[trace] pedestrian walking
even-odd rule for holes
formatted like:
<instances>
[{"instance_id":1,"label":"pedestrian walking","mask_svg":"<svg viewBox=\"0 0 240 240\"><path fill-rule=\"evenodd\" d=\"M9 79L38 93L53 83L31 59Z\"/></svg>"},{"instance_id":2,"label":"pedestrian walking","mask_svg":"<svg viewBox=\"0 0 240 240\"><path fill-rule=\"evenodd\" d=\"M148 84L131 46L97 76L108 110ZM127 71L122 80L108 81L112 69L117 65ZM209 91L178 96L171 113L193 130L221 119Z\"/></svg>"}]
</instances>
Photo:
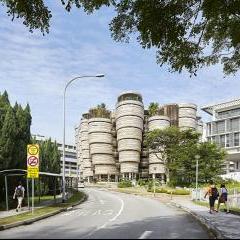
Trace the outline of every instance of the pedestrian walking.
<instances>
[{"instance_id":1,"label":"pedestrian walking","mask_svg":"<svg viewBox=\"0 0 240 240\"><path fill-rule=\"evenodd\" d=\"M225 204L226 209L227 213L231 212L229 211L228 196L228 192L226 186L225 188L225 184L221 184L220 189L220 196L218 201L217 212L219 211L220 204L223 203Z\"/></svg>"},{"instance_id":2,"label":"pedestrian walking","mask_svg":"<svg viewBox=\"0 0 240 240\"><path fill-rule=\"evenodd\" d=\"M206 198L208 194L209 198L209 204L210 208L209 213L212 214L215 210L216 212L215 207L215 202L218 198L219 197L219 193L217 189L215 184L214 184L212 180L209 182L210 186L209 186L204 198Z\"/></svg>"},{"instance_id":3,"label":"pedestrian walking","mask_svg":"<svg viewBox=\"0 0 240 240\"><path fill-rule=\"evenodd\" d=\"M13 194L13 198L14 200L17 196L18 204L16 210L16 212L18 212L20 208L20 212L21 211L23 199L24 199L24 194L25 190L20 181L19 184L15 189L14 196Z\"/></svg>"}]
</instances>

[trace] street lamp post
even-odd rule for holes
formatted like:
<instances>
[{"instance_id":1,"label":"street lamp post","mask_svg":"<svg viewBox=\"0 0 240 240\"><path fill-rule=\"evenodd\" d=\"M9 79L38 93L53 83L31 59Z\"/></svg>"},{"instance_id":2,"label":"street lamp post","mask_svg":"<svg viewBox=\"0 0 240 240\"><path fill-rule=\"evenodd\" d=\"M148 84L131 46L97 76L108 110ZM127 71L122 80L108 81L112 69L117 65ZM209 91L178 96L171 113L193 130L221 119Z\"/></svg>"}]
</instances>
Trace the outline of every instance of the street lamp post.
<instances>
[{"instance_id":1,"label":"street lamp post","mask_svg":"<svg viewBox=\"0 0 240 240\"><path fill-rule=\"evenodd\" d=\"M199 164L199 160L200 156L199 155L195 155L196 163L196 201L198 197L198 177L199 169L198 171Z\"/></svg>"},{"instance_id":2,"label":"street lamp post","mask_svg":"<svg viewBox=\"0 0 240 240\"><path fill-rule=\"evenodd\" d=\"M104 77L104 74L99 74L97 75L89 75L79 76L74 78L67 82L64 89L63 110L63 160L63 174L62 183L63 187L62 192L62 201L65 202L66 193L66 189L65 172L65 112L66 108L65 103L66 91L69 85L76 80L82 78L100 78Z\"/></svg>"}]
</instances>

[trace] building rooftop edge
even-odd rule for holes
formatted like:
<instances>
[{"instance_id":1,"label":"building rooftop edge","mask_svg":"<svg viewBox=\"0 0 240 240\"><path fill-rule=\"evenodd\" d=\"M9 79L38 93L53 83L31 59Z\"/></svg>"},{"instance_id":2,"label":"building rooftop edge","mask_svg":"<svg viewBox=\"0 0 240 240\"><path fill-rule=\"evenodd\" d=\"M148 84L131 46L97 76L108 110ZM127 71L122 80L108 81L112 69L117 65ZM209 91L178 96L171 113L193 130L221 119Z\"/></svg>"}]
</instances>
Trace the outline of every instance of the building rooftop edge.
<instances>
[{"instance_id":1,"label":"building rooftop edge","mask_svg":"<svg viewBox=\"0 0 240 240\"><path fill-rule=\"evenodd\" d=\"M239 98L237 99L238 98L231 100L220 103L211 104L201 107L201 111L202 110L207 113L211 115L213 114L213 108L218 109L216 110L228 108L230 107L237 106L239 105L240 107L240 100Z\"/></svg>"}]
</instances>

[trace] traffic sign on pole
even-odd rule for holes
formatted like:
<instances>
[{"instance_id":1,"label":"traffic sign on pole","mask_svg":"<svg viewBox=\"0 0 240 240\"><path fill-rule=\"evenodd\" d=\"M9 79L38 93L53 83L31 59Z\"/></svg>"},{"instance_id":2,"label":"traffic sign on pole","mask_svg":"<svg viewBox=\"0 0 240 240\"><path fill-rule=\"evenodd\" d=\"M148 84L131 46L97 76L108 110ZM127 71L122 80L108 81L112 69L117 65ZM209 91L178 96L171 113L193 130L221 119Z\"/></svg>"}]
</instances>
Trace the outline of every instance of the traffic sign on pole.
<instances>
[{"instance_id":1,"label":"traffic sign on pole","mask_svg":"<svg viewBox=\"0 0 240 240\"><path fill-rule=\"evenodd\" d=\"M39 145L37 144L29 144L31 145L27 145L27 168L28 172L27 177L30 178L39 178Z\"/></svg>"}]
</instances>

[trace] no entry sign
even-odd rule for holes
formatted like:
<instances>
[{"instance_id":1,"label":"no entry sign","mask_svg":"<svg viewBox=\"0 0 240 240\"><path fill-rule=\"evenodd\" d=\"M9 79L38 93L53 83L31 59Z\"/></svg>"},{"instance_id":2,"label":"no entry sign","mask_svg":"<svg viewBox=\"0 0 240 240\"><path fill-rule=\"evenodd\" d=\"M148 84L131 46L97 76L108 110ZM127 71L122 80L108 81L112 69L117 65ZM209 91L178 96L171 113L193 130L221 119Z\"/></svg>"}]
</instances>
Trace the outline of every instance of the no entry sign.
<instances>
[{"instance_id":1,"label":"no entry sign","mask_svg":"<svg viewBox=\"0 0 240 240\"><path fill-rule=\"evenodd\" d=\"M38 158L34 156L30 156L28 159L28 166L34 167L38 167L39 165L39 159Z\"/></svg>"},{"instance_id":2,"label":"no entry sign","mask_svg":"<svg viewBox=\"0 0 240 240\"><path fill-rule=\"evenodd\" d=\"M30 178L38 178L39 176L39 145L37 144L32 144L27 146L27 167L28 173L27 177Z\"/></svg>"}]
</instances>

